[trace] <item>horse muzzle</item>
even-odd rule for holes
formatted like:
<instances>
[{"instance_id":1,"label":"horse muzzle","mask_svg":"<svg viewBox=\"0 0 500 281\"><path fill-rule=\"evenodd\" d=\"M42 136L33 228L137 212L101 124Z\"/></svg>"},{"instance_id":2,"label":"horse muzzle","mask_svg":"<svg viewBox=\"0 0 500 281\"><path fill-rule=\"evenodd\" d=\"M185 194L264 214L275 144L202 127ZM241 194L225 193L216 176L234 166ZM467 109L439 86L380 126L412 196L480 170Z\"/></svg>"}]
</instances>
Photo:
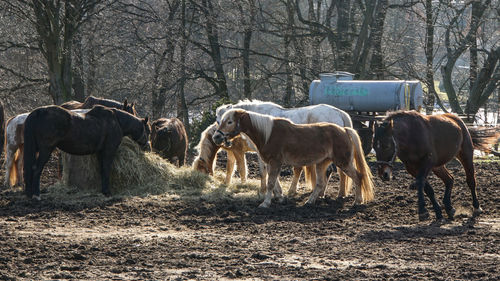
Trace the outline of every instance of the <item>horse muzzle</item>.
<instances>
[{"instance_id":1,"label":"horse muzzle","mask_svg":"<svg viewBox=\"0 0 500 281\"><path fill-rule=\"evenodd\" d=\"M394 178L392 172L391 168L388 166L383 166L378 169L378 174L380 178L384 181L389 181L393 179Z\"/></svg>"},{"instance_id":2,"label":"horse muzzle","mask_svg":"<svg viewBox=\"0 0 500 281\"><path fill-rule=\"evenodd\" d=\"M225 138L223 134L219 131L217 131L212 137L213 142L217 145L220 146L225 140Z\"/></svg>"}]
</instances>

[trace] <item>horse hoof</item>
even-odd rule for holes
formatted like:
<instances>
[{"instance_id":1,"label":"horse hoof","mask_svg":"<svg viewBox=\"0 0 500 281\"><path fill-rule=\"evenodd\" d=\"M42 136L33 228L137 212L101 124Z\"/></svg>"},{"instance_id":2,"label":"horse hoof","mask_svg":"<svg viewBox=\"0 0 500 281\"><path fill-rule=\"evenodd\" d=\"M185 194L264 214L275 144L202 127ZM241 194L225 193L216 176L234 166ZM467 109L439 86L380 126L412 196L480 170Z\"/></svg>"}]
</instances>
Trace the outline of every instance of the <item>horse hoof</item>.
<instances>
[{"instance_id":1,"label":"horse hoof","mask_svg":"<svg viewBox=\"0 0 500 281\"><path fill-rule=\"evenodd\" d=\"M436 220L430 224L433 226L440 226L446 223L446 220L442 217L440 218L436 218Z\"/></svg>"},{"instance_id":2,"label":"horse hoof","mask_svg":"<svg viewBox=\"0 0 500 281\"><path fill-rule=\"evenodd\" d=\"M32 195L32 199L37 201L41 201L41 199L40 195Z\"/></svg>"},{"instance_id":3,"label":"horse hoof","mask_svg":"<svg viewBox=\"0 0 500 281\"><path fill-rule=\"evenodd\" d=\"M483 213L483 209L480 207L476 208L474 208L473 213L474 216L481 215L479 214Z\"/></svg>"},{"instance_id":4,"label":"horse hoof","mask_svg":"<svg viewBox=\"0 0 500 281\"><path fill-rule=\"evenodd\" d=\"M452 220L454 219L454 216L456 212L454 208L453 208L449 210L446 210L446 212L448 216L449 219Z\"/></svg>"},{"instance_id":5,"label":"horse hoof","mask_svg":"<svg viewBox=\"0 0 500 281\"><path fill-rule=\"evenodd\" d=\"M427 212L423 212L425 213L420 213L419 216L419 221L424 221L429 219L429 213Z\"/></svg>"},{"instance_id":6,"label":"horse hoof","mask_svg":"<svg viewBox=\"0 0 500 281\"><path fill-rule=\"evenodd\" d=\"M265 208L269 208L270 204L265 202L262 203L257 207L261 209Z\"/></svg>"},{"instance_id":7,"label":"horse hoof","mask_svg":"<svg viewBox=\"0 0 500 281\"><path fill-rule=\"evenodd\" d=\"M278 197L277 196L276 200L279 204L280 202L280 204L285 202L285 198L282 196Z\"/></svg>"}]
</instances>

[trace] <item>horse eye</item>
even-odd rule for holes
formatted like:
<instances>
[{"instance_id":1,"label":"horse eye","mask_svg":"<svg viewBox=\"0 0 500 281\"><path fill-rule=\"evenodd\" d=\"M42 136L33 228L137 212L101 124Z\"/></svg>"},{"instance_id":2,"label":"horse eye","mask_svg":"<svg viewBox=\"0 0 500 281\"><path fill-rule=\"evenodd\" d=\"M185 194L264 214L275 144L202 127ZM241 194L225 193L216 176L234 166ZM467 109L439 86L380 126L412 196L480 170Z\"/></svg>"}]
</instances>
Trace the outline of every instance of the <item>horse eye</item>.
<instances>
[{"instance_id":1,"label":"horse eye","mask_svg":"<svg viewBox=\"0 0 500 281\"><path fill-rule=\"evenodd\" d=\"M228 125L231 125L233 122L232 121L228 121Z\"/></svg>"}]
</instances>

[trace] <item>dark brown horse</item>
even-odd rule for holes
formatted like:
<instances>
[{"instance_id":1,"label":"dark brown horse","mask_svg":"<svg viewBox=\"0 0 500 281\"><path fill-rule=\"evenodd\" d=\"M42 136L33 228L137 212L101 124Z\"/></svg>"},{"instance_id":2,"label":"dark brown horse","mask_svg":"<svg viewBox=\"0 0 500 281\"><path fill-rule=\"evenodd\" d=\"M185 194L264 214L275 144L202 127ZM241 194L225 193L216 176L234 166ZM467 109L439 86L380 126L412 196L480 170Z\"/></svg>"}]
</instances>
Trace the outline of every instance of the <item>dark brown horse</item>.
<instances>
[{"instance_id":1,"label":"dark brown horse","mask_svg":"<svg viewBox=\"0 0 500 281\"><path fill-rule=\"evenodd\" d=\"M154 121L152 124L151 138L152 150L157 153L162 157L169 160L170 162L179 166L184 165L188 146L188 137L184 125L179 119L175 118L168 119L166 118L161 118Z\"/></svg>"},{"instance_id":2,"label":"dark brown horse","mask_svg":"<svg viewBox=\"0 0 500 281\"><path fill-rule=\"evenodd\" d=\"M425 207L424 192L430 198L438 221L443 218L441 208L435 197L433 189L426 179L431 171L444 182L446 188L443 200L444 207L449 219L453 218L455 211L451 203L451 194L454 181L453 177L444 165L456 157L461 163L465 170L467 183L471 192L474 210L474 214L478 214L482 211L477 198L475 176L473 162L473 154L474 148L485 149L491 138L480 138L472 137L463 121L455 115L445 114L425 116L415 111L400 111L389 114L382 124L376 127L374 139L374 148L376 152L379 176L384 180L390 180L392 176L392 169L396 156L400 158L408 172L416 178L415 185L418 191L418 212L420 221L427 219L429 215Z\"/></svg>"},{"instance_id":3,"label":"dark brown horse","mask_svg":"<svg viewBox=\"0 0 500 281\"><path fill-rule=\"evenodd\" d=\"M149 146L149 140L150 128L147 116L144 120L119 109L110 109L96 104L91 110L84 114L75 113L58 106L47 106L38 108L31 112L26 119L24 130L24 171L25 191L28 197L40 198L40 190L39 186L41 173L52 152L56 148L71 154L80 155L97 154L101 166L102 186L102 193L109 196L109 175L113 159L123 136L129 136L144 148Z\"/></svg>"},{"instance_id":4,"label":"dark brown horse","mask_svg":"<svg viewBox=\"0 0 500 281\"><path fill-rule=\"evenodd\" d=\"M134 103L129 104L126 98L123 103L110 99L99 98L92 96L88 96L83 103L76 101L72 100L61 104L61 108L62 107L69 110L80 109L91 109L95 105L102 105L106 107L113 108L121 109L138 117L135 107Z\"/></svg>"}]
</instances>

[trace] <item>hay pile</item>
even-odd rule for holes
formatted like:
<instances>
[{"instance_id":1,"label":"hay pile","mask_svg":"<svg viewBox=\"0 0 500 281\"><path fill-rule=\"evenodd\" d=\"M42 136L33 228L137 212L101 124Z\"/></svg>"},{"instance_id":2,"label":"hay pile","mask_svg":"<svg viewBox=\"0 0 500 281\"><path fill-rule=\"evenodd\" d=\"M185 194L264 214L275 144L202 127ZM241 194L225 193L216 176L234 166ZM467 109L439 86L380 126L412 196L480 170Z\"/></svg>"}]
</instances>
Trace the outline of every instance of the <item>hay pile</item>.
<instances>
[{"instance_id":1,"label":"hay pile","mask_svg":"<svg viewBox=\"0 0 500 281\"><path fill-rule=\"evenodd\" d=\"M203 174L194 171L189 168L178 168L169 163L154 153L143 152L136 143L127 137L124 137L120 146L114 159L110 176L110 190L113 195L138 195L161 194L167 192L201 193L209 181L209 177ZM77 189L97 192L101 192L101 178L99 165L96 155L77 156L63 153L63 173L62 184L65 186L76 187Z\"/></svg>"}]
</instances>

